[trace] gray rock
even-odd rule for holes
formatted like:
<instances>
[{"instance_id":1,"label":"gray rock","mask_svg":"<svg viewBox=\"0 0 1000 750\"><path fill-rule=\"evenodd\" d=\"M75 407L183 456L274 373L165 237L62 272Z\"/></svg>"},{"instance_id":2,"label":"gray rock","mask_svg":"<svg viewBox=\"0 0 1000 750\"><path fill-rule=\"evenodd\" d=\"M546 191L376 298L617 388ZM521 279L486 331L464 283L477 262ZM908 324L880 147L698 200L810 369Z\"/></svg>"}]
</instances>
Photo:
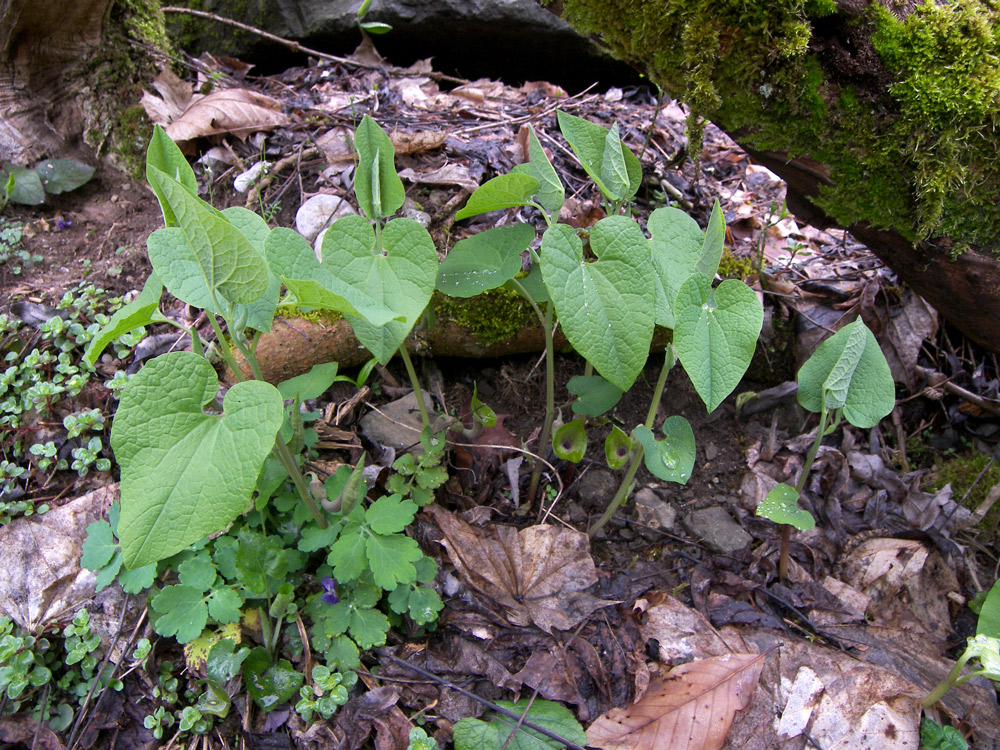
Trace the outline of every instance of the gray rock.
<instances>
[{"instance_id":1,"label":"gray rock","mask_svg":"<svg viewBox=\"0 0 1000 750\"><path fill-rule=\"evenodd\" d=\"M317 194L306 200L297 211L295 219L296 230L312 244L319 234L337 219L343 216L357 214L350 204L339 196L327 194Z\"/></svg>"},{"instance_id":2,"label":"gray rock","mask_svg":"<svg viewBox=\"0 0 1000 750\"><path fill-rule=\"evenodd\" d=\"M472 79L484 76L503 77L508 81L546 80L576 89L599 80L620 84L640 81L634 70L602 53L595 44L575 33L563 20L531 0L375 0L364 20L389 23L393 31L373 38L377 50L393 64L408 65L417 59L434 58L434 69ZM356 16L361 0L181 0L177 3L236 20L327 53L341 56L350 54L362 40ZM172 38L195 55L207 51L258 63L263 72L275 72L304 60L280 45L243 31L181 14L170 14L167 19Z\"/></svg>"},{"instance_id":3,"label":"gray rock","mask_svg":"<svg viewBox=\"0 0 1000 750\"><path fill-rule=\"evenodd\" d=\"M638 491L635 496L635 505L634 514L637 522L648 527L669 531L673 529L676 523L677 511L675 507L662 499L650 488L646 487Z\"/></svg>"},{"instance_id":4,"label":"gray rock","mask_svg":"<svg viewBox=\"0 0 1000 750\"><path fill-rule=\"evenodd\" d=\"M383 406L377 411L371 411L361 419L361 426L371 439L382 445L391 447L397 451L401 451L415 447L420 448L419 439L423 427L415 394L411 392L402 398ZM429 413L432 413L433 405L430 396L425 392L423 396Z\"/></svg>"},{"instance_id":5,"label":"gray rock","mask_svg":"<svg viewBox=\"0 0 1000 750\"><path fill-rule=\"evenodd\" d=\"M590 470L580 480L578 486L578 495L581 501L586 502L609 503L614 496L618 488L618 480L610 472L598 470Z\"/></svg>"},{"instance_id":6,"label":"gray rock","mask_svg":"<svg viewBox=\"0 0 1000 750\"><path fill-rule=\"evenodd\" d=\"M694 511L683 522L689 533L701 540L712 551L723 554L730 554L743 549L752 541L752 537L737 523L722 506L713 506L700 510Z\"/></svg>"}]
</instances>

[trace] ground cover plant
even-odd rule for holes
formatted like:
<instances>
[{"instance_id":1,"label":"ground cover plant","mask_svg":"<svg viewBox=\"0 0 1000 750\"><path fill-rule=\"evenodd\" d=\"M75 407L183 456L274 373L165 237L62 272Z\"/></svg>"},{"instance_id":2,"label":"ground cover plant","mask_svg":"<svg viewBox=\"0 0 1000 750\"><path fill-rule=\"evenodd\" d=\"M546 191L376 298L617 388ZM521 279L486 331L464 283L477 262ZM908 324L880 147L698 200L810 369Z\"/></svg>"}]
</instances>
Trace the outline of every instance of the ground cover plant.
<instances>
[{"instance_id":1,"label":"ground cover plant","mask_svg":"<svg viewBox=\"0 0 1000 750\"><path fill-rule=\"evenodd\" d=\"M629 352L591 348L589 361L560 358L580 369L565 387L575 398L562 403L563 416L552 405L550 439L521 446L537 470L538 511L559 514L564 511L558 487L572 475L565 462L542 456L548 448L586 470L606 462L619 484L590 506L595 555L606 555L623 543L622 532L637 514L616 513L639 480L648 499L648 480L639 471L647 466L658 486L680 487L704 466L693 458L712 449L702 441L699 414L718 408L729 390L727 377L739 380L748 347L739 343L758 337L725 319L727 308L737 320L754 324L761 305L746 283L723 286L715 278L726 222L718 208L708 218L706 233L678 209L661 209L647 220L630 218L631 159L617 129L577 123L565 114L558 116L570 146L590 160L591 179L609 215L586 229L559 223L556 196L564 184L540 144L549 136L524 128L528 162L469 201L463 216L497 227L459 240L441 266L425 252L427 234L401 218L392 143L371 119L354 128L361 195L356 196L364 214L336 225L318 255L289 230L271 229L241 210L218 211L177 192L188 184L185 170L168 142L153 143L150 171L174 219L149 245L159 271L134 304L121 311L93 340L87 359L95 363L102 348L136 325L166 325L157 309L170 313L160 285L197 301L203 324L185 331L192 350L153 359L130 381L120 414L123 432L111 431L131 467L123 503L157 496L157 485L177 479L198 491L197 513L216 502L213 531L186 528L183 544L155 526L141 527L145 507L133 504L132 530L122 527L125 510L114 506L106 521L92 525L82 561L94 572L104 595L116 579L124 592L147 594L150 629L161 639L125 649L119 668L144 675L139 724L164 743L214 743L214 736L232 737L248 724L273 728L287 721L293 737L299 726L351 727L358 707L385 698L384 687L416 685L414 662L435 672L464 674L468 654L434 665L429 659L455 644L456 623L468 623L481 633L520 606L531 613L541 598L527 585L512 584L508 601L483 621L459 602L496 607L497 598L453 588L457 577L466 585L470 575L434 562L437 535L447 528L438 509L465 504L458 482L460 451L502 433L501 421L485 403L498 389L489 368L468 384L473 396L450 417L427 413L420 422L433 428L413 437L415 452L375 459L378 449L354 450L350 465L335 469L316 457L327 420L316 401L336 381L347 394L362 386L370 370L349 379L333 361L273 387L262 382L253 359L272 310L326 307L345 316L378 355L372 365L408 359L409 331L433 323L426 314L426 290L477 295L499 281L509 295L523 294L548 331L573 331L580 349L602 333L578 321L574 304L584 300L627 341L637 327L644 342L649 315L629 307L629 298L662 300L672 318L670 344L654 354L665 366L647 372L653 393L646 416L623 418L619 400L640 377L631 375ZM451 731L440 734L444 714L418 693L406 699L414 726L408 733L410 747L432 747L434 742L419 726L426 713L426 729L462 748L536 746L548 731L579 746L603 744L581 730L595 719L579 701L575 717L565 696L511 697L498 692L482 718L465 709ZM635 601L636 610L608 608L587 627L608 616L625 651L660 647L664 663L690 662L690 656L663 655L675 638L653 634L657 603ZM789 460L788 467L814 479L800 500L808 510L822 504L817 477L829 478L830 448L859 434L846 427L835 435L820 426L810 437L812 446L827 438L813 471ZM828 424L843 381L854 385L856 369L844 346L830 370L813 377L815 388L826 401ZM764 575L778 558L776 545L766 541L744 554L760 555L731 565L749 564ZM649 254L645 280L619 271L619 258L638 259L640 249ZM222 361L248 380L220 390L212 366ZM519 532L502 525L504 545L490 547L493 561L505 561ZM156 511L186 519L192 506L173 506L174 494L160 494ZM18 694L21 711L38 710L45 685ZM95 698L114 702L114 681L126 677L115 672L95 687ZM688 379L697 385L687 391L704 405L696 414L676 402ZM262 299L242 296L260 267L267 272ZM769 585L768 596L799 596L799 580ZM81 713L73 695L51 686L48 699ZM64 429L82 429L101 434L92 415L78 414ZM226 472L236 472L235 454L254 478L242 484L226 480ZM435 622L445 593L451 598L447 625L439 630ZM520 667L530 650L532 663L539 658L533 640L518 642ZM512 490L491 504L505 515L517 498ZM503 466L504 489L518 486L517 466ZM610 430L602 449L588 450L587 436ZM203 484L184 468L192 463L195 456L208 477ZM420 389L415 362L398 361L402 368ZM676 674L678 684L700 668L697 660ZM436 500L432 525L418 509ZM490 662L469 662L474 673L491 671ZM648 691L654 706L665 698L659 686ZM821 537L799 536L827 554ZM25 639L15 649L23 661L32 645ZM720 368L698 366L704 350ZM635 597L619 588L609 595L622 602ZM509 631L494 631L498 654ZM533 482L526 467L521 483L523 516L523 488ZM522 530L526 535L556 528L544 525ZM521 272L526 256L534 260L532 273ZM470 536L456 549L471 550L476 542ZM765 540L772 526L759 522L757 528ZM404 657L398 671L392 672L393 654ZM499 211L468 213L500 202ZM609 670L616 651L604 646ZM544 359L557 360L551 340ZM640 372L652 347L646 340ZM795 625L809 624L805 608ZM187 454L175 464L171 449ZM855 335L864 328L860 323L847 327ZM237 230L235 234L216 221L220 218ZM40 636L15 630L15 638ZM629 629L641 626L641 642ZM597 522L602 510L612 523ZM721 565L737 555L719 555ZM819 526L828 525L821 506ZM804 369L799 385L811 382ZM628 703L616 693L614 706ZM418 285L393 284L414 278ZM802 429L816 428L815 416ZM806 559L797 545L795 560ZM572 521L586 529L587 518ZM353 283L344 284L343 267ZM659 274L657 261L670 270ZM503 187L499 200L491 191Z\"/></svg>"}]
</instances>

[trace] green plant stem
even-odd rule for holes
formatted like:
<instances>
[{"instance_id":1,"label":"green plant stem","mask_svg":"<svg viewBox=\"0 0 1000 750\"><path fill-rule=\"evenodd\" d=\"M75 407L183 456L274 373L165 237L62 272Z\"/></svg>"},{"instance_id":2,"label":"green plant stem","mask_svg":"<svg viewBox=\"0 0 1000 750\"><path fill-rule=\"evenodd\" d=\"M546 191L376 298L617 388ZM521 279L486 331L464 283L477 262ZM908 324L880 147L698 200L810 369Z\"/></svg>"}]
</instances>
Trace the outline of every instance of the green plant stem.
<instances>
[{"instance_id":1,"label":"green plant stem","mask_svg":"<svg viewBox=\"0 0 1000 750\"><path fill-rule=\"evenodd\" d=\"M290 476L297 491L310 513L317 522L321 529L325 529L328 525L326 517L317 504L309 489L293 455L279 434L276 438L274 452L282 466Z\"/></svg>"},{"instance_id":2,"label":"green plant stem","mask_svg":"<svg viewBox=\"0 0 1000 750\"><path fill-rule=\"evenodd\" d=\"M820 420L817 430L817 435L806 456L800 476L795 489L800 497L806 485L809 472L814 461L823 438L827 433L828 419L830 415L824 402L820 414ZM787 579L790 550L790 542L793 526L782 523L781 532L778 575L779 579L783 581Z\"/></svg>"},{"instance_id":3,"label":"green plant stem","mask_svg":"<svg viewBox=\"0 0 1000 750\"><path fill-rule=\"evenodd\" d=\"M631 461L616 494L608 505L605 511L595 524L590 527L588 534L592 539L605 526L617 510L625 501L631 493L633 481L644 456L643 448L641 444L633 440ZM667 376L676 363L676 358L671 344L667 344L664 363L659 375L651 400L645 423L646 428L652 429L665 385Z\"/></svg>"},{"instance_id":4,"label":"green plant stem","mask_svg":"<svg viewBox=\"0 0 1000 750\"><path fill-rule=\"evenodd\" d=\"M224 360L231 370L238 381L242 382L246 379L236 361L231 348L228 344L214 313L206 311L208 319L215 333L220 352ZM213 296L213 303L215 301Z\"/></svg>"},{"instance_id":5,"label":"green plant stem","mask_svg":"<svg viewBox=\"0 0 1000 750\"><path fill-rule=\"evenodd\" d=\"M543 429L538 446L539 455L543 456L548 447L551 440L555 409L554 382L554 347L553 342L554 306L551 301L547 304L543 328L545 339L546 380L546 409ZM527 502L529 506L534 502L541 476L542 468L542 461L536 459L532 473L527 496Z\"/></svg>"},{"instance_id":6,"label":"green plant stem","mask_svg":"<svg viewBox=\"0 0 1000 750\"><path fill-rule=\"evenodd\" d=\"M430 423L429 418L417 375L414 366L404 343L399 347L398 352L402 359L416 397L417 403L424 429L430 429Z\"/></svg>"},{"instance_id":7,"label":"green plant stem","mask_svg":"<svg viewBox=\"0 0 1000 750\"><path fill-rule=\"evenodd\" d=\"M924 709L929 708L939 701L951 688L961 683L960 676L962 670L969 659L967 651L959 659L947 677L938 684L922 701L921 706Z\"/></svg>"}]
</instances>

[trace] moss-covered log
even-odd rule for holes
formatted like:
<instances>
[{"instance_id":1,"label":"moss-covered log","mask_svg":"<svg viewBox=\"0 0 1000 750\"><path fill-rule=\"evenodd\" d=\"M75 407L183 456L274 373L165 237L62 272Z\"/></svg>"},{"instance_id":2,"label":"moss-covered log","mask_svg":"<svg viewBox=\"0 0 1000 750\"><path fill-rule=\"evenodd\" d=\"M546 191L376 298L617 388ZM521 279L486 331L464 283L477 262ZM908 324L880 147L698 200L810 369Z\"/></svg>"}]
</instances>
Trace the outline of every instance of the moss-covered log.
<instances>
[{"instance_id":1,"label":"moss-covered log","mask_svg":"<svg viewBox=\"0 0 1000 750\"><path fill-rule=\"evenodd\" d=\"M710 119L724 129L756 159L787 179L792 209L812 223L846 226L955 325L989 349L1000 351L1000 45L1000 4L995 0L970 0L881 3L871 0L767 0L749 3L733 0L564 0L548 5L580 32L595 39L692 108L691 130L696 147L699 118Z\"/></svg>"}]
</instances>

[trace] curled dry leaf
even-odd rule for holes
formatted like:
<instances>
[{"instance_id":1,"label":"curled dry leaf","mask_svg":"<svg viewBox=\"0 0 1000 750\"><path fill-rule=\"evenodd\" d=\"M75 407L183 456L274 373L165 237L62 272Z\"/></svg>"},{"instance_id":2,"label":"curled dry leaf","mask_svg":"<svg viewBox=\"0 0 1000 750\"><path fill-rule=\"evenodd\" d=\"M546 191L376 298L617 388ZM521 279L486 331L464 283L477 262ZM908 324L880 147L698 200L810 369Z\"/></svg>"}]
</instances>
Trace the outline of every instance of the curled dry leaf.
<instances>
[{"instance_id":1,"label":"curled dry leaf","mask_svg":"<svg viewBox=\"0 0 1000 750\"><path fill-rule=\"evenodd\" d=\"M254 132L287 125L290 119L281 111L281 104L275 99L244 89L219 90L193 100L181 116L173 121L166 129L167 135L176 142L182 142L205 136L228 133L244 139Z\"/></svg>"},{"instance_id":2,"label":"curled dry leaf","mask_svg":"<svg viewBox=\"0 0 1000 750\"><path fill-rule=\"evenodd\" d=\"M664 680L652 684L641 700L626 709L614 709L596 720L587 731L588 744L608 750L717 750L723 746L737 712L746 707L752 697L764 664L765 654L727 654L684 664L671 670Z\"/></svg>"},{"instance_id":3,"label":"curled dry leaf","mask_svg":"<svg viewBox=\"0 0 1000 750\"><path fill-rule=\"evenodd\" d=\"M590 555L588 535L573 530L543 525L530 527L519 531L511 527L495 525L478 530L436 505L427 507L444 536L441 542L446 549L450 560L466 583L501 606L512 624L522 626L532 623L546 632L571 629L596 609L616 603L591 596L583 591L597 581L596 567Z\"/></svg>"},{"instance_id":4,"label":"curled dry leaf","mask_svg":"<svg viewBox=\"0 0 1000 750\"><path fill-rule=\"evenodd\" d=\"M478 181L473 178L468 168L457 164L448 164L434 170L422 170L418 171L410 168L400 169L399 178L415 184L453 185L473 191L479 187Z\"/></svg>"}]
</instances>

